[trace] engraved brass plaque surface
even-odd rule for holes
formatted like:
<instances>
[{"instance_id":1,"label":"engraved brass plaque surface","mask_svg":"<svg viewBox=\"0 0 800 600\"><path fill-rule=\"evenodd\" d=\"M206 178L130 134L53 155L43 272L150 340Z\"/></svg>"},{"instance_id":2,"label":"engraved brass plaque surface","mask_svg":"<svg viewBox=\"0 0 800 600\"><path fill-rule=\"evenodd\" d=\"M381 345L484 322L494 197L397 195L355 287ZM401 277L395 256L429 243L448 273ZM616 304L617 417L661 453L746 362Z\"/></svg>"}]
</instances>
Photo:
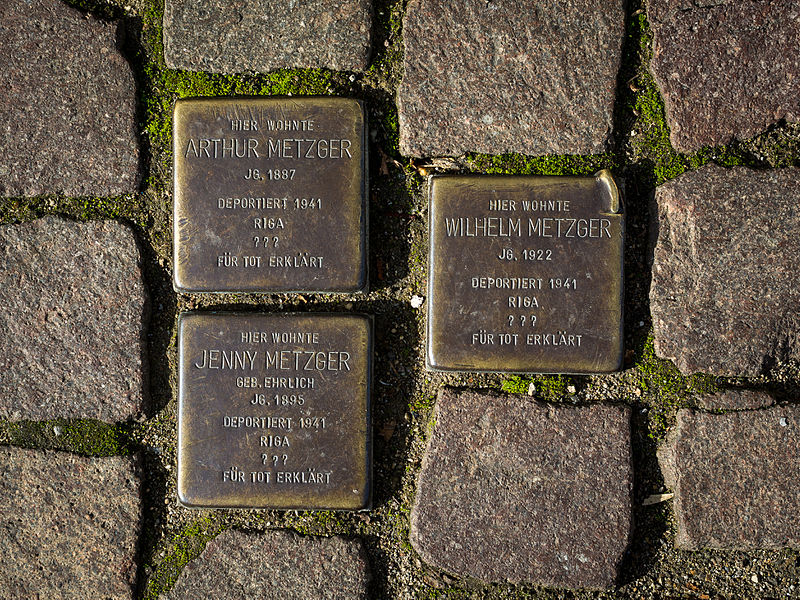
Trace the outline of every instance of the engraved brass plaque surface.
<instances>
[{"instance_id":1,"label":"engraved brass plaque surface","mask_svg":"<svg viewBox=\"0 0 800 600\"><path fill-rule=\"evenodd\" d=\"M360 102L350 98L293 98L183 99L176 102L174 113L174 286L178 292L361 292L366 286L367 171L364 110Z\"/></svg>"},{"instance_id":2,"label":"engraved brass plaque surface","mask_svg":"<svg viewBox=\"0 0 800 600\"><path fill-rule=\"evenodd\" d=\"M371 498L371 437L369 404L373 347L371 317L352 314L283 314L185 313L179 320L178 497L183 506L202 508L258 508L356 510L369 508Z\"/></svg>"},{"instance_id":3,"label":"engraved brass plaque surface","mask_svg":"<svg viewBox=\"0 0 800 600\"><path fill-rule=\"evenodd\" d=\"M622 340L624 217L617 187L609 172L603 170L594 177L506 177L450 176L432 177L429 182L430 220L429 284L426 361L429 370L497 372L586 373L614 371L621 366Z\"/></svg>"}]
</instances>

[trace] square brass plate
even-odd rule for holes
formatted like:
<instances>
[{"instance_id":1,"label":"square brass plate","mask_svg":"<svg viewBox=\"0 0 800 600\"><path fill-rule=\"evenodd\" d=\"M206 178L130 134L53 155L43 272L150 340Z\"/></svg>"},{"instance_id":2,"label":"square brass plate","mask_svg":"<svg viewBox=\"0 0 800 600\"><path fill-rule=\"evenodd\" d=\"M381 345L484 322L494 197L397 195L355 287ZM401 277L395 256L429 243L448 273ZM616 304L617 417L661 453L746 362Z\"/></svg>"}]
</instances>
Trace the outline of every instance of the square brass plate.
<instances>
[{"instance_id":1,"label":"square brass plate","mask_svg":"<svg viewBox=\"0 0 800 600\"><path fill-rule=\"evenodd\" d=\"M505 177L451 176L431 177L429 184L430 222L429 283L427 337L427 367L432 370L455 371L569 373L609 372L620 368L622 353L624 217L617 187L610 174L603 170L594 177Z\"/></svg>"},{"instance_id":2,"label":"square brass plate","mask_svg":"<svg viewBox=\"0 0 800 600\"><path fill-rule=\"evenodd\" d=\"M174 287L180 292L362 292L366 285L367 173L364 111L360 102L350 98L285 98L185 99L176 101L174 119Z\"/></svg>"},{"instance_id":3,"label":"square brass plate","mask_svg":"<svg viewBox=\"0 0 800 600\"><path fill-rule=\"evenodd\" d=\"M181 315L179 326L178 499L187 507L360 510L369 507L371 495L371 461L370 398L373 342L371 317L351 314L278 314L188 313Z\"/></svg>"}]
</instances>

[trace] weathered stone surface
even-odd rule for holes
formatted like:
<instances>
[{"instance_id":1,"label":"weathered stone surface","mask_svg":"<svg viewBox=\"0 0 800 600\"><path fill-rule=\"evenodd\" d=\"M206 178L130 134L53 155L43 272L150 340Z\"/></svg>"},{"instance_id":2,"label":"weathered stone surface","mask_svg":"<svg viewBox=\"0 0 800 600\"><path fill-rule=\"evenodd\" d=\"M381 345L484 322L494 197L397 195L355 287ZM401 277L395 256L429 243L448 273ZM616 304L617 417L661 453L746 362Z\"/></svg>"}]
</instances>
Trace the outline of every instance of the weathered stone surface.
<instances>
[{"instance_id":1,"label":"weathered stone surface","mask_svg":"<svg viewBox=\"0 0 800 600\"><path fill-rule=\"evenodd\" d=\"M602 152L612 126L612 112L624 30L624 0L572 0L568 2L549 0L532 3L525 0L461 0L411 0L408 4L403 31L405 48L404 74L398 95L401 153L414 156L458 155L468 150L489 153L518 152L528 154L582 154Z\"/></svg>"},{"instance_id":2,"label":"weathered stone surface","mask_svg":"<svg viewBox=\"0 0 800 600\"><path fill-rule=\"evenodd\" d=\"M132 70L117 48L118 26L89 18L59 0L4 0L0 5L0 169L0 196L30 196L46 194L83 195L113 195L135 192L138 184L139 152L135 115L136 91Z\"/></svg>"},{"instance_id":3,"label":"weathered stone surface","mask_svg":"<svg viewBox=\"0 0 800 600\"><path fill-rule=\"evenodd\" d=\"M647 8L653 32L653 54L651 68L664 98L672 145L682 152L694 152L703 146L727 143L734 138L747 139L782 119L800 121L800 54L791 50L800 46L800 2L796 0L751 1L727 0L647 0Z\"/></svg>"},{"instance_id":4,"label":"weathered stone surface","mask_svg":"<svg viewBox=\"0 0 800 600\"><path fill-rule=\"evenodd\" d=\"M301 536L285 531L272 531L262 534L250 534L228 529L209 542L200 556L186 566L168 597L177 600L192 598L213 598L221 600L249 600L256 598L267 600L282 600L288 598L300 598L307 600L367 599L370 574L365 552L360 541L334 537L329 538Z\"/></svg>"},{"instance_id":5,"label":"weathered stone surface","mask_svg":"<svg viewBox=\"0 0 800 600\"><path fill-rule=\"evenodd\" d=\"M698 405L705 410L750 410L767 407L773 405L775 401L774 397L765 392L750 390L726 390L720 393L704 395L698 398Z\"/></svg>"},{"instance_id":6,"label":"weathered stone surface","mask_svg":"<svg viewBox=\"0 0 800 600\"><path fill-rule=\"evenodd\" d=\"M251 0L247 2L231 2L227 0L166 0L164 18L165 61L169 67L189 70L234 73L248 70L263 72L286 67L303 67L361 71L368 66L371 43L371 3L367 0Z\"/></svg>"},{"instance_id":7,"label":"weathered stone surface","mask_svg":"<svg viewBox=\"0 0 800 600\"><path fill-rule=\"evenodd\" d=\"M141 410L144 386L143 359L144 348L143 331L146 294L141 274L139 252L132 230L114 221L74 223L55 217L47 217L33 222L0 227L0 390L0 418L13 419L92 418L109 422L124 420Z\"/></svg>"},{"instance_id":8,"label":"weathered stone surface","mask_svg":"<svg viewBox=\"0 0 800 600\"><path fill-rule=\"evenodd\" d=\"M675 492L674 506L678 524L676 546L688 549L715 548L742 549L800 547L800 496L797 492L797 483L800 479L800 462L797 451L800 440L800 408L793 406L781 406L762 410L716 414L684 410L679 411L676 424L666 444L658 452L666 484Z\"/></svg>"},{"instance_id":9,"label":"weathered stone surface","mask_svg":"<svg viewBox=\"0 0 800 600\"><path fill-rule=\"evenodd\" d=\"M128 599L134 596L137 566L136 558L141 519L140 487L134 459L124 457L88 458L69 454L11 448L0 448L0 543L3 550L0 559L0 589L5 598L43 598Z\"/></svg>"},{"instance_id":10,"label":"weathered stone surface","mask_svg":"<svg viewBox=\"0 0 800 600\"><path fill-rule=\"evenodd\" d=\"M660 356L674 360L684 374L701 371L730 376L756 376L775 362L800 356L800 289L797 285L797 258L800 254L800 210L800 169L760 172L742 168L724 169L713 164L688 173L657 188L658 222L650 296L656 351Z\"/></svg>"},{"instance_id":11,"label":"weathered stone surface","mask_svg":"<svg viewBox=\"0 0 800 600\"><path fill-rule=\"evenodd\" d=\"M423 462L415 505L411 514L410 541L426 562L453 573L491 581L531 582L548 586L602 588L614 585L617 569L628 542L632 521L631 497L632 481L629 408L605 406L559 408L518 398L447 391L440 393L435 413L435 426Z\"/></svg>"}]
</instances>

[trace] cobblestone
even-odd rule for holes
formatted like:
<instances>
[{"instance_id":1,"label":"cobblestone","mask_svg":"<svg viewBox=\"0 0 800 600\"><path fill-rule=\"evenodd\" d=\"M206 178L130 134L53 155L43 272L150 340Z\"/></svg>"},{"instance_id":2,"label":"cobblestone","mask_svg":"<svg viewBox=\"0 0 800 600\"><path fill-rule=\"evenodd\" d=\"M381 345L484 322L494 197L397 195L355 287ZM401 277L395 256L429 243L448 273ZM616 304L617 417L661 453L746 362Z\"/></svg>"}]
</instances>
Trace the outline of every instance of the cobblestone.
<instances>
[{"instance_id":1,"label":"cobblestone","mask_svg":"<svg viewBox=\"0 0 800 600\"><path fill-rule=\"evenodd\" d=\"M3 549L0 565L0 589L5 598L45 598L55 600L71 598L100 599L129 599L134 597L137 567L136 559L142 512L135 460L127 457L89 458L68 454L12 448L0 448L0 501L3 507L0 517L0 545Z\"/></svg>"},{"instance_id":2,"label":"cobblestone","mask_svg":"<svg viewBox=\"0 0 800 600\"><path fill-rule=\"evenodd\" d=\"M694 152L705 146L724 144L734 139L747 139L783 119L800 121L800 108L796 100L800 92L800 55L786 49L800 47L800 3L795 0L780 0L768 2L742 2L734 0L648 0L648 11L653 31L653 56L651 67L664 98L671 143L681 152Z\"/></svg>"},{"instance_id":3,"label":"cobblestone","mask_svg":"<svg viewBox=\"0 0 800 600\"><path fill-rule=\"evenodd\" d=\"M302 536L282 531L272 531L262 534L251 534L230 530L224 532L208 543L203 553L186 567L168 597L175 600L190 598L213 598L221 600L249 600L256 598L267 600L282 600L286 598L302 598L308 600L368 599L369 568L361 542L338 537L326 538Z\"/></svg>"},{"instance_id":4,"label":"cobblestone","mask_svg":"<svg viewBox=\"0 0 800 600\"><path fill-rule=\"evenodd\" d=\"M775 399L769 394L764 392L749 390L727 390L718 393L705 395L698 398L698 405L702 408L709 411L722 410L751 410L770 406L775 403Z\"/></svg>"},{"instance_id":5,"label":"cobblestone","mask_svg":"<svg viewBox=\"0 0 800 600\"><path fill-rule=\"evenodd\" d=\"M117 48L121 33L116 25L89 18L58 0L4 0L0 15L0 121L0 196L32 196L48 194L113 196L137 191L139 177L139 152L136 118L136 87L131 67Z\"/></svg>"},{"instance_id":6,"label":"cobblestone","mask_svg":"<svg viewBox=\"0 0 800 600\"><path fill-rule=\"evenodd\" d=\"M455 574L490 581L531 582L542 585L572 588L606 588L615 585L618 565L627 546L632 524L631 494L632 484L629 409L615 407L559 408L517 398L445 390L438 398L433 432L426 451L411 519L410 541L426 562Z\"/></svg>"},{"instance_id":7,"label":"cobblestone","mask_svg":"<svg viewBox=\"0 0 800 600\"><path fill-rule=\"evenodd\" d=\"M800 170L790 169L763 172L742 168L726 169L708 164L699 170L687 173L657 188L658 230L650 295L656 350L659 356L673 360L683 373L705 372L733 376L757 376L776 363L799 357L800 352L800 292L796 284L797 258L800 253L800 214L796 209L800 196Z\"/></svg>"},{"instance_id":8,"label":"cobblestone","mask_svg":"<svg viewBox=\"0 0 800 600\"><path fill-rule=\"evenodd\" d=\"M304 67L362 71L368 66L371 43L371 6L369 0L327 0L323 1L255 0L233 3L228 0L166 0L164 22L165 60L171 68L229 73L248 71L264 72L284 67Z\"/></svg>"},{"instance_id":9,"label":"cobblestone","mask_svg":"<svg viewBox=\"0 0 800 600\"><path fill-rule=\"evenodd\" d=\"M797 458L796 448L800 442L800 409L795 406L779 406L763 410L716 414L685 410L679 411L676 425L667 444L661 448L659 456L666 483L675 491L674 505L678 526L676 542L677 547L694 550L707 548L750 549L800 547L800 526L796 518L800 507L800 497L796 492L796 483L800 477L800 462Z\"/></svg>"},{"instance_id":10,"label":"cobblestone","mask_svg":"<svg viewBox=\"0 0 800 600\"><path fill-rule=\"evenodd\" d=\"M139 251L132 230L115 221L76 223L50 216L28 223L0 227L0 387L0 418L41 420L59 418L90 418L108 422L122 421L137 414L142 408L144 393L144 337L146 292L142 278Z\"/></svg>"},{"instance_id":11,"label":"cobblestone","mask_svg":"<svg viewBox=\"0 0 800 600\"><path fill-rule=\"evenodd\" d=\"M611 127L617 75L620 63L624 18L623 1L572 0L568 3L552 0L532 4L523 0L487 1L410 0L404 23L404 75L398 94L401 153L412 156L457 155L469 151L497 154L508 152L531 154L575 154L604 152Z\"/></svg>"}]
</instances>

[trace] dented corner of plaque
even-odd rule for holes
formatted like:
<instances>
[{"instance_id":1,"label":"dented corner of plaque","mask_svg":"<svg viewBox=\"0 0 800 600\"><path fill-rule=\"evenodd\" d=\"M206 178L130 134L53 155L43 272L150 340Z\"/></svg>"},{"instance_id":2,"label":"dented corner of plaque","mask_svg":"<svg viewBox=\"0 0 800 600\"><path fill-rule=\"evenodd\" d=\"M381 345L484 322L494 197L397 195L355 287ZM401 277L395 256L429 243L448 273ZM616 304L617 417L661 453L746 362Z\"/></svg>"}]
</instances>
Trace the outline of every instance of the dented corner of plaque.
<instances>
[{"instance_id":1,"label":"dented corner of plaque","mask_svg":"<svg viewBox=\"0 0 800 600\"><path fill-rule=\"evenodd\" d=\"M619 214L622 210L622 206L620 193L617 185L610 170L603 169L594 174L602 203L602 212L610 214Z\"/></svg>"}]
</instances>

